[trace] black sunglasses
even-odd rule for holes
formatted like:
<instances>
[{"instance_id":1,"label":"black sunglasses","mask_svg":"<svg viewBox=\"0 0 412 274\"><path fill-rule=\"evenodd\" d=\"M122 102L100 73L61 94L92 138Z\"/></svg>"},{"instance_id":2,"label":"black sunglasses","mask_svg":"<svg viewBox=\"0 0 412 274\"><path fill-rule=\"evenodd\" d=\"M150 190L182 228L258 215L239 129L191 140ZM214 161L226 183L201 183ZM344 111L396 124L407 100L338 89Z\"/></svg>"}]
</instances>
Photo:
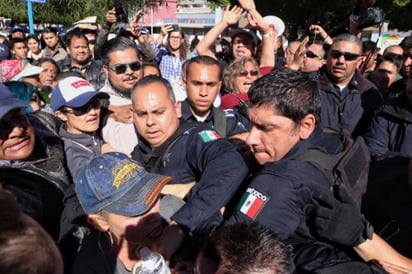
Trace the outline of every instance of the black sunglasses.
<instances>
[{"instance_id":1,"label":"black sunglasses","mask_svg":"<svg viewBox=\"0 0 412 274\"><path fill-rule=\"evenodd\" d=\"M321 56L316 54L310 50L308 50L305 55L307 55L305 56L312 59L315 58L319 60L323 60L324 58Z\"/></svg>"},{"instance_id":2,"label":"black sunglasses","mask_svg":"<svg viewBox=\"0 0 412 274\"><path fill-rule=\"evenodd\" d=\"M101 102L100 98L95 97L94 99L93 99L83 106L77 108L73 108L69 109L65 108L63 111L67 113L73 114L76 116L81 116L87 113L92 109L100 109L101 105L102 105Z\"/></svg>"},{"instance_id":3,"label":"black sunglasses","mask_svg":"<svg viewBox=\"0 0 412 274\"><path fill-rule=\"evenodd\" d=\"M249 73L250 75L251 76L258 76L259 72L260 71L255 70L251 70L249 71L240 71L238 75L243 77L247 77Z\"/></svg>"},{"instance_id":4,"label":"black sunglasses","mask_svg":"<svg viewBox=\"0 0 412 274\"><path fill-rule=\"evenodd\" d=\"M342 57L340 56L344 56L345 60L349 61L353 61L360 57L361 55L348 52L342 52L338 50L332 50L331 49L330 54L331 57L336 59Z\"/></svg>"},{"instance_id":5,"label":"black sunglasses","mask_svg":"<svg viewBox=\"0 0 412 274\"><path fill-rule=\"evenodd\" d=\"M113 71L117 74L124 74L127 70L128 68L133 71L137 71L143 68L142 62L138 61L127 64L124 64L108 65L108 68Z\"/></svg>"}]
</instances>

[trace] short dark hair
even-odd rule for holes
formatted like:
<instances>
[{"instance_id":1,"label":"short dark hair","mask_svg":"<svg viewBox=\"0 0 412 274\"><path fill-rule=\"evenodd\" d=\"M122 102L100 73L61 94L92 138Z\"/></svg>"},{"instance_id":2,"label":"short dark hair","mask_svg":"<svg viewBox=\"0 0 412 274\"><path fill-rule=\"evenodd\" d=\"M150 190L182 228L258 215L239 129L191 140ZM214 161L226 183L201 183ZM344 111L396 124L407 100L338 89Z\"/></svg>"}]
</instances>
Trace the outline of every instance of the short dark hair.
<instances>
[{"instance_id":1,"label":"short dark hair","mask_svg":"<svg viewBox=\"0 0 412 274\"><path fill-rule=\"evenodd\" d=\"M291 250L287 245L278 239L278 237L265 227L255 222L250 223L241 223L225 226L215 231L202 249L201 254L217 264L217 273L236 274L262 273L277 274L292 274L295 268L291 255Z\"/></svg>"},{"instance_id":2,"label":"short dark hair","mask_svg":"<svg viewBox=\"0 0 412 274\"><path fill-rule=\"evenodd\" d=\"M400 60L396 57L393 55L389 54L387 55L381 56L381 57L377 59L375 67L376 69L382 62L386 61L391 63L395 65L397 69L398 74L402 66L402 61Z\"/></svg>"},{"instance_id":3,"label":"short dark hair","mask_svg":"<svg viewBox=\"0 0 412 274\"><path fill-rule=\"evenodd\" d=\"M136 89L143 86L146 86L153 83L159 83L165 86L167 90L168 96L169 98L172 102L174 105L176 102L176 100L173 89L169 81L159 76L155 75L149 75L147 76L146 76L141 79L133 86L131 95L132 101L134 96L133 95Z\"/></svg>"},{"instance_id":4,"label":"short dark hair","mask_svg":"<svg viewBox=\"0 0 412 274\"><path fill-rule=\"evenodd\" d=\"M53 58L49 57L42 57L37 60L33 61L33 63L32 64L36 66L40 66L44 63L50 63L54 65L57 69L57 74L61 73L60 72L60 69L57 63Z\"/></svg>"},{"instance_id":5,"label":"short dark hair","mask_svg":"<svg viewBox=\"0 0 412 274\"><path fill-rule=\"evenodd\" d=\"M42 33L54 33L56 36L58 32L57 28L53 27L47 27L43 29Z\"/></svg>"},{"instance_id":6,"label":"short dark hair","mask_svg":"<svg viewBox=\"0 0 412 274\"><path fill-rule=\"evenodd\" d=\"M186 78L189 69L193 63L201 64L206 65L210 65L210 66L214 65L218 67L219 69L219 80L223 79L222 78L222 69L218 61L215 59L209 56L205 55L199 55L197 56L192 58L188 60L184 63L184 77Z\"/></svg>"},{"instance_id":7,"label":"short dark hair","mask_svg":"<svg viewBox=\"0 0 412 274\"><path fill-rule=\"evenodd\" d=\"M140 59L139 53L138 51L135 43L129 39L125 37L117 37L107 41L103 46L102 51L102 60L103 64L108 65L110 60L109 59L108 55L113 52L116 51L122 51L126 49L131 48L135 50L137 55Z\"/></svg>"},{"instance_id":8,"label":"short dark hair","mask_svg":"<svg viewBox=\"0 0 412 274\"><path fill-rule=\"evenodd\" d=\"M309 114L313 114L315 116L317 124L320 120L320 116L321 104L318 83L310 78L307 74L289 69L285 68L284 69L275 70L275 71L255 81L250 89L248 93L249 97L249 107L271 106L273 109L276 114L284 116L292 120L298 125L304 117Z\"/></svg>"},{"instance_id":9,"label":"short dark hair","mask_svg":"<svg viewBox=\"0 0 412 274\"><path fill-rule=\"evenodd\" d=\"M27 43L30 39L33 39L39 43L40 43L40 40L37 35L33 34L29 34L26 38L25 40L26 40Z\"/></svg>"},{"instance_id":10,"label":"short dark hair","mask_svg":"<svg viewBox=\"0 0 412 274\"><path fill-rule=\"evenodd\" d=\"M10 40L10 43L11 47L9 48L13 48L15 44L20 43L25 43L23 44L27 45L26 42L26 40L21 38L14 38Z\"/></svg>"},{"instance_id":11,"label":"short dark hair","mask_svg":"<svg viewBox=\"0 0 412 274\"><path fill-rule=\"evenodd\" d=\"M73 37L80 38L82 38L86 40L87 45L89 45L89 42L87 37L80 29L76 28L73 30L68 32L65 37L65 43L66 47L70 47Z\"/></svg>"}]
</instances>

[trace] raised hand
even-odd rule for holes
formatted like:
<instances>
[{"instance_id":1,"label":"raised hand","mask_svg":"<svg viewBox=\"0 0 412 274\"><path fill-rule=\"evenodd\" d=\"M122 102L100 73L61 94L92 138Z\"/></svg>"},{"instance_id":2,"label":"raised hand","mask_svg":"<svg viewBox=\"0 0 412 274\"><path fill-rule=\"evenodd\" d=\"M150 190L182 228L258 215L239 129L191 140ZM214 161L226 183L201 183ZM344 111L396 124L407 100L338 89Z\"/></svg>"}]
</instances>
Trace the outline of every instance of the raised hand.
<instances>
[{"instance_id":1,"label":"raised hand","mask_svg":"<svg viewBox=\"0 0 412 274\"><path fill-rule=\"evenodd\" d=\"M243 12L243 9L237 6L233 6L230 10L228 6L223 15L222 21L223 21L228 25L230 25L237 24L241 17Z\"/></svg>"}]
</instances>

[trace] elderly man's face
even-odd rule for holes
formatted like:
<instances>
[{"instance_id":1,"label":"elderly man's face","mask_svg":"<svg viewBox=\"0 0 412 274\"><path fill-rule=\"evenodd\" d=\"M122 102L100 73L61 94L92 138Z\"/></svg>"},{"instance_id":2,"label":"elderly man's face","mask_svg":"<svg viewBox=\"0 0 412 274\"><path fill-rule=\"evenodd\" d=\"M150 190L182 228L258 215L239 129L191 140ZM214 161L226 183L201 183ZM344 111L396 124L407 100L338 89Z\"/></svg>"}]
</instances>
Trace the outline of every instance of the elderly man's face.
<instances>
[{"instance_id":1,"label":"elderly man's face","mask_svg":"<svg viewBox=\"0 0 412 274\"><path fill-rule=\"evenodd\" d=\"M28 158L32 153L34 148L35 142L35 136L33 128L24 114L22 109L18 108L10 111L0 120L0 160L24 160Z\"/></svg>"}]
</instances>

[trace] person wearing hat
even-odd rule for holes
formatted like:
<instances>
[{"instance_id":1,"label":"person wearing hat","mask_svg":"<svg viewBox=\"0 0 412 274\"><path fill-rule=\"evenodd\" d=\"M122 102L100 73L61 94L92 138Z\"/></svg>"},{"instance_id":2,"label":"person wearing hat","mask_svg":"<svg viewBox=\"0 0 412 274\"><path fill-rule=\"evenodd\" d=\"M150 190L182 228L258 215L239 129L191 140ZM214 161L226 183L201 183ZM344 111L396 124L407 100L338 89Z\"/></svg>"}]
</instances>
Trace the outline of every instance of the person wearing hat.
<instances>
[{"instance_id":1,"label":"person wearing hat","mask_svg":"<svg viewBox=\"0 0 412 274\"><path fill-rule=\"evenodd\" d=\"M41 177L55 192L51 195L59 195L63 196L63 192L71 182L66 165L66 161L63 148L63 144L59 137L47 129L41 118L48 115L48 113L40 112L45 116L37 116L33 114L24 114L23 109L27 106L12 93L6 85L0 84L0 179L9 178L5 183L12 186L10 189L17 198L17 200L23 210L43 225L48 225L47 231L57 238L58 224L60 219L60 215L57 216L53 215L55 219L49 219L50 215L48 215L50 208L44 208L45 202L41 200L42 188L34 186L40 186L40 182L35 179ZM30 182L34 189L31 191L21 187L23 181L19 173L32 173L38 175ZM59 204L54 204L55 209L63 207L61 203ZM53 117L51 114L49 118Z\"/></svg>"},{"instance_id":2,"label":"person wearing hat","mask_svg":"<svg viewBox=\"0 0 412 274\"><path fill-rule=\"evenodd\" d=\"M7 85L11 92L15 94L18 98L24 102L28 106L24 110L25 113L29 113L41 110L45 106L45 102L44 100L35 86L27 82L19 81L11 81L4 84Z\"/></svg>"},{"instance_id":3,"label":"person wearing hat","mask_svg":"<svg viewBox=\"0 0 412 274\"><path fill-rule=\"evenodd\" d=\"M26 59L21 61L23 63L20 63L25 65L21 66L21 70L10 79L13 81L22 81L27 82L33 85L37 88L40 88L41 85L40 82L39 74L43 71L43 68L38 66L32 65L30 63L26 63Z\"/></svg>"},{"instance_id":4,"label":"person wearing hat","mask_svg":"<svg viewBox=\"0 0 412 274\"><path fill-rule=\"evenodd\" d=\"M3 43L0 43L0 61L9 59L10 53L10 49L8 45Z\"/></svg>"},{"instance_id":5,"label":"person wearing hat","mask_svg":"<svg viewBox=\"0 0 412 274\"><path fill-rule=\"evenodd\" d=\"M73 179L77 178L81 166L85 164L89 159L102 153L103 148L110 149L107 144L105 145L98 133L100 122L101 99L107 99L111 96L104 92L99 92L85 79L78 77L70 76L60 81L52 92L51 99L51 106L56 116L63 122L59 130L59 135L63 138L65 152L69 169Z\"/></svg>"},{"instance_id":6,"label":"person wearing hat","mask_svg":"<svg viewBox=\"0 0 412 274\"><path fill-rule=\"evenodd\" d=\"M264 20L257 10L253 0L239 0L240 7L235 6L230 9L225 10L222 20L206 33L205 37L200 41L196 47L196 50L199 55L208 55L216 58L214 54L210 49L213 44L224 31L224 30L230 26L238 23L242 16L243 11L248 12L248 18L249 24L256 27L262 34L262 42L261 53L259 61L260 70L262 75L268 74L273 68L275 64L274 49L275 40L277 35ZM256 57L258 49L258 39L254 30L249 28L240 28L231 30L230 35L232 42L232 55L235 59L242 56L247 56Z\"/></svg>"},{"instance_id":7,"label":"person wearing hat","mask_svg":"<svg viewBox=\"0 0 412 274\"><path fill-rule=\"evenodd\" d=\"M25 29L24 27L19 25L14 25L16 26L12 27L10 34L10 39L14 39L18 38L21 39L25 39Z\"/></svg>"},{"instance_id":8,"label":"person wearing hat","mask_svg":"<svg viewBox=\"0 0 412 274\"><path fill-rule=\"evenodd\" d=\"M132 160L125 154L116 152L109 152L96 157L83 166L76 181L75 188L79 201L87 216L88 221L95 229L76 257L71 273L131 273L133 268L142 260L140 252L143 247L154 250L158 243L169 236L169 230L164 225L159 212L160 198L160 192L165 185L174 179L170 177L148 173L139 162Z\"/></svg>"}]
</instances>

